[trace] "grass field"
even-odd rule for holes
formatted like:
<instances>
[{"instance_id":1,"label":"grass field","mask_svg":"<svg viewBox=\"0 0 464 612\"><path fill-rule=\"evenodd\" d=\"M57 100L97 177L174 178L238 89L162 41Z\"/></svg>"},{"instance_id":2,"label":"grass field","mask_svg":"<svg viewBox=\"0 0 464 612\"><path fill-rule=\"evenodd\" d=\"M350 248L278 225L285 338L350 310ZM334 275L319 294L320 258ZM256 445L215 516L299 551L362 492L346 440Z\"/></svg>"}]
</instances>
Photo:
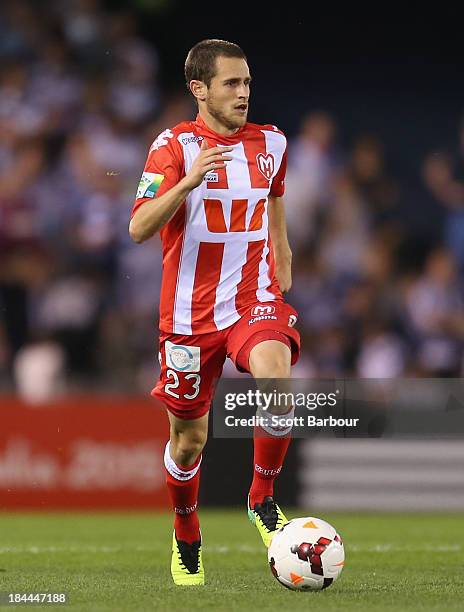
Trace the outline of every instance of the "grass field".
<instances>
[{"instance_id":1,"label":"grass field","mask_svg":"<svg viewBox=\"0 0 464 612\"><path fill-rule=\"evenodd\" d=\"M174 587L169 574L171 529L171 516L151 514L40 514L0 515L0 591L31 592L69 592L70 602L66 609L90 611L199 610L284 610L294 606L307 606L320 611L464 610L464 515L374 515L328 514L321 517L333 523L343 536L346 550L346 565L341 578L330 589L315 593L287 591L276 582L269 571L265 551L254 528L248 521L245 512L201 511L204 546L204 560L207 583L205 587L184 588ZM289 517L301 515L297 512L288 512Z\"/></svg>"}]
</instances>

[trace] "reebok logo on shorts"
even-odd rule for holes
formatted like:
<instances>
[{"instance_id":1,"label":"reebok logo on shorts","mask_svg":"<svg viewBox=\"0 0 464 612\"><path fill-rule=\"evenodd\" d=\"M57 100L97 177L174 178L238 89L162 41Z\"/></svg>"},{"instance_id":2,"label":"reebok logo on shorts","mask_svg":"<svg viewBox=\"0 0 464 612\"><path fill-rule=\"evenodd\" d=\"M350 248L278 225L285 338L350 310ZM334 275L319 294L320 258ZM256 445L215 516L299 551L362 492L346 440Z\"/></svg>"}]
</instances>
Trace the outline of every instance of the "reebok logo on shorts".
<instances>
[{"instance_id":1,"label":"reebok logo on shorts","mask_svg":"<svg viewBox=\"0 0 464 612\"><path fill-rule=\"evenodd\" d=\"M200 372L200 346L194 346L176 345L166 339L165 345L166 359L167 366L177 371L184 372Z\"/></svg>"}]
</instances>

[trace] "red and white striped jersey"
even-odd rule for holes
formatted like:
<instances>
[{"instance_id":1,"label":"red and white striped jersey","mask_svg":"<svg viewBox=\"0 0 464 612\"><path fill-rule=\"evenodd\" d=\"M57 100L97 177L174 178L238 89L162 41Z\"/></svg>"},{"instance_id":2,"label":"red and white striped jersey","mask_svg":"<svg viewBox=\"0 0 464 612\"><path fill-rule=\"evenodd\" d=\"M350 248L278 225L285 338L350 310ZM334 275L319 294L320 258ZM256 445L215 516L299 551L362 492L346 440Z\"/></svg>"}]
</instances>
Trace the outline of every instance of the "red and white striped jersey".
<instances>
[{"instance_id":1,"label":"red and white striped jersey","mask_svg":"<svg viewBox=\"0 0 464 612\"><path fill-rule=\"evenodd\" d=\"M210 130L198 114L196 121L187 121L163 132L151 146L132 212L132 216L144 202L151 201L150 205L156 206L156 199L180 181L190 169L199 151L202 139L206 138L209 146L231 146L234 150L227 154L233 158L225 168L209 172L200 186L191 191L172 219L161 230L163 253L163 276L160 303L160 329L166 332L186 335L206 333L227 328L240 318L242 314L251 304L283 299L274 274L274 263L268 230L268 196L283 196L286 167L286 139L283 133L274 126L248 123L232 136L224 136Z\"/></svg>"}]
</instances>

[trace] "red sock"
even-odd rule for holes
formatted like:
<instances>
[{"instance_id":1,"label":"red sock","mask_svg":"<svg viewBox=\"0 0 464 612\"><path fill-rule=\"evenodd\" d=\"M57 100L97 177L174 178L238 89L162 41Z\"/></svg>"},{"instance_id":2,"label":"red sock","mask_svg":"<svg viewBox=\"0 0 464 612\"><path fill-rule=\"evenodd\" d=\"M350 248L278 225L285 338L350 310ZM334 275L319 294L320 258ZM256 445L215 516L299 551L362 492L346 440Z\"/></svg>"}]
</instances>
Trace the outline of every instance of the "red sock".
<instances>
[{"instance_id":1,"label":"red sock","mask_svg":"<svg viewBox=\"0 0 464 612\"><path fill-rule=\"evenodd\" d=\"M200 466L202 455L200 454L192 465L188 466L181 466L175 463L170 454L169 450L170 442L168 442L165 449L164 461L166 469L166 481L173 509L175 514L174 523L174 527L177 539L184 541L190 544L196 541L200 540L200 534L199 521L197 513L197 505L200 476Z\"/></svg>"},{"instance_id":2,"label":"red sock","mask_svg":"<svg viewBox=\"0 0 464 612\"><path fill-rule=\"evenodd\" d=\"M263 431L260 427L256 427L254 431L254 466L253 479L250 490L250 505L252 509L256 503L262 503L265 496L273 496L273 492L274 482L281 470L286 453L291 440L291 435L281 436L273 436Z\"/></svg>"}]
</instances>

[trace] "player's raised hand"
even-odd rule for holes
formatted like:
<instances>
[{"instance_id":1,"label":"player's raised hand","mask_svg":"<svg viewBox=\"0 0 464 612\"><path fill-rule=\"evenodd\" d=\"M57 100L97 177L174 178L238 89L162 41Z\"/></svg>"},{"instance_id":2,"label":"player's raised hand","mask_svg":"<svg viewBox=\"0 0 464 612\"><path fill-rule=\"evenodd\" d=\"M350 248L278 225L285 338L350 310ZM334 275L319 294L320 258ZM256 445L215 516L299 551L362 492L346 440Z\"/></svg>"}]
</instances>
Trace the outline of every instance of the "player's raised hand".
<instances>
[{"instance_id":1,"label":"player's raised hand","mask_svg":"<svg viewBox=\"0 0 464 612\"><path fill-rule=\"evenodd\" d=\"M233 150L233 147L209 147L206 139L203 138L198 155L191 167L185 178L188 182L189 187L193 189L197 187L201 184L206 173L212 170L226 167L226 162L232 160L232 157L225 154Z\"/></svg>"}]
</instances>

